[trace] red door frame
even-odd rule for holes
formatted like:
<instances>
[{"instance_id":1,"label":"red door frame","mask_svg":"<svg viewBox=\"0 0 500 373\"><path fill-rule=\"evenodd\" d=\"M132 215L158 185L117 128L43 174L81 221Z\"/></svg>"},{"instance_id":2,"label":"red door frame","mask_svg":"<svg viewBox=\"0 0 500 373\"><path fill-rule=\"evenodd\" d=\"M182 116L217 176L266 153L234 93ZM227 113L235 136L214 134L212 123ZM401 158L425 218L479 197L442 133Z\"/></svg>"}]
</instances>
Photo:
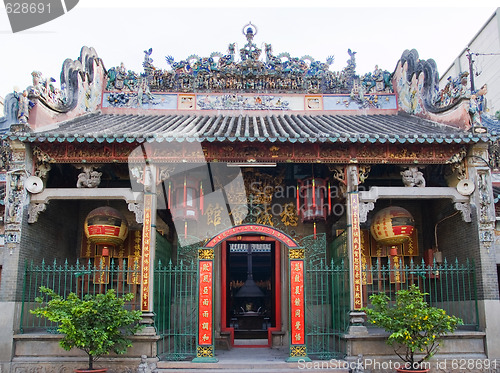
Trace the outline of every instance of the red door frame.
<instances>
[{"instance_id":1,"label":"red door frame","mask_svg":"<svg viewBox=\"0 0 500 373\"><path fill-rule=\"evenodd\" d=\"M231 347L252 347L259 348L272 346L272 331L280 331L281 327L281 283L280 279L281 271L280 261L281 255L281 242L271 237L265 236L259 236L253 235L251 236L238 236L238 241L254 241L273 242L275 243L274 256L275 261L274 276L275 291L274 300L275 305L274 309L275 327L268 328L268 345L234 345L234 327L227 327L227 313L225 307L227 307L227 291L226 287L227 277L227 242L225 239L221 244L221 299L221 331L230 333Z\"/></svg>"}]
</instances>

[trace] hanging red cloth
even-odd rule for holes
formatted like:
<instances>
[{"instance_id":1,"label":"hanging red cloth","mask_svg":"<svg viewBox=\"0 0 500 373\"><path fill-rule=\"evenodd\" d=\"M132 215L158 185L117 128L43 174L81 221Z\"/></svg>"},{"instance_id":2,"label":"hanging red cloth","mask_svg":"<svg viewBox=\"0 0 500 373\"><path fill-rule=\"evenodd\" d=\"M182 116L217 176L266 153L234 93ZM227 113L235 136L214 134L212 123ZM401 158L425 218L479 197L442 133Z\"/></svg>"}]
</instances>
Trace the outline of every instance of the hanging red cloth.
<instances>
[{"instance_id":1,"label":"hanging red cloth","mask_svg":"<svg viewBox=\"0 0 500 373\"><path fill-rule=\"evenodd\" d=\"M171 202L171 182L169 182L168 191L168 195L167 206L170 210Z\"/></svg>"},{"instance_id":2,"label":"hanging red cloth","mask_svg":"<svg viewBox=\"0 0 500 373\"><path fill-rule=\"evenodd\" d=\"M313 177L312 182L312 192L313 208L313 213L317 212L316 211L316 202L315 185L315 180Z\"/></svg>"},{"instance_id":3,"label":"hanging red cloth","mask_svg":"<svg viewBox=\"0 0 500 373\"><path fill-rule=\"evenodd\" d=\"M200 209L202 216L204 213L204 198L202 182L200 182Z\"/></svg>"},{"instance_id":4,"label":"hanging red cloth","mask_svg":"<svg viewBox=\"0 0 500 373\"><path fill-rule=\"evenodd\" d=\"M331 197L331 186L329 181L328 183L328 212L330 216L331 212L332 204Z\"/></svg>"},{"instance_id":5,"label":"hanging red cloth","mask_svg":"<svg viewBox=\"0 0 500 373\"><path fill-rule=\"evenodd\" d=\"M186 175L184 179L183 194L183 207L185 208L187 204L187 190Z\"/></svg>"},{"instance_id":6,"label":"hanging red cloth","mask_svg":"<svg viewBox=\"0 0 500 373\"><path fill-rule=\"evenodd\" d=\"M299 186L297 183L296 190L296 198L297 216L300 216L300 197Z\"/></svg>"}]
</instances>

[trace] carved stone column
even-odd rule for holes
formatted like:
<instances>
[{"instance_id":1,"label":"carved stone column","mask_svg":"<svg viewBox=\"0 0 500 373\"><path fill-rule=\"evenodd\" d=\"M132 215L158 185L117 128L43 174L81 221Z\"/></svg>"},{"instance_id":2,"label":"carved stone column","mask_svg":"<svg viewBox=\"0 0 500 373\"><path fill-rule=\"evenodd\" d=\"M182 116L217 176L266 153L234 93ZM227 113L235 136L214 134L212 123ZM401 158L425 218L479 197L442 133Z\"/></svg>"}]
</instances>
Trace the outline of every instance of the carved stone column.
<instances>
[{"instance_id":1,"label":"carved stone column","mask_svg":"<svg viewBox=\"0 0 500 373\"><path fill-rule=\"evenodd\" d=\"M495 234L495 210L490 169L488 162L488 149L486 143L477 143L472 148L467 157L468 171L468 177L475 185L475 189L471 196L471 204L475 206L477 229L472 231L477 233L477 237L471 237L470 251L469 256L474 259L477 270L476 280L477 279L479 317L480 330L486 330L486 348L489 358L495 358L500 356L500 326L498 322L498 314L500 313L499 290L497 279L497 261L494 242Z\"/></svg>"},{"instance_id":2,"label":"carved stone column","mask_svg":"<svg viewBox=\"0 0 500 373\"><path fill-rule=\"evenodd\" d=\"M483 289L483 295L484 299L498 299L498 286L493 287L489 278L488 272L496 274L496 261L494 245L495 229L495 209L493 195L491 176L491 172L486 161L488 159L487 144L475 144L468 157L468 169L469 177L475 185L475 189L471 197L471 203L476 206L479 242L479 257L481 261L480 267L482 271L479 275L482 282L489 285Z\"/></svg>"},{"instance_id":3,"label":"carved stone column","mask_svg":"<svg viewBox=\"0 0 500 373\"><path fill-rule=\"evenodd\" d=\"M21 240L21 230L24 212L24 202L26 198L26 191L24 187L24 182L27 176L26 169L26 149L24 144L15 141L11 143L12 159L9 169L11 169L7 172L6 185L5 212L4 220L5 224L5 246L10 254L12 255L14 251L18 250Z\"/></svg>"},{"instance_id":4,"label":"carved stone column","mask_svg":"<svg viewBox=\"0 0 500 373\"><path fill-rule=\"evenodd\" d=\"M11 159L7 164L4 224L5 224L5 245L0 250L0 260L2 267L2 278L0 284L0 297L2 317L2 336L0 336L0 360L9 362L14 354L13 334L19 329L19 321L16 316L21 308L22 288L24 272L22 263L28 258L27 240L20 241L23 231L24 212L27 193L24 187L24 182L27 176L25 169L29 169L29 159L26 159L26 146L17 140L10 143Z\"/></svg>"},{"instance_id":5,"label":"carved stone column","mask_svg":"<svg viewBox=\"0 0 500 373\"><path fill-rule=\"evenodd\" d=\"M141 334L152 335L156 334L153 324L154 313L153 312L153 287L154 259L156 243L156 208L157 204L155 172L155 166L150 165L146 165L144 172L144 203L142 241L141 281L141 309L143 313L143 323L147 326L142 330Z\"/></svg>"}]
</instances>

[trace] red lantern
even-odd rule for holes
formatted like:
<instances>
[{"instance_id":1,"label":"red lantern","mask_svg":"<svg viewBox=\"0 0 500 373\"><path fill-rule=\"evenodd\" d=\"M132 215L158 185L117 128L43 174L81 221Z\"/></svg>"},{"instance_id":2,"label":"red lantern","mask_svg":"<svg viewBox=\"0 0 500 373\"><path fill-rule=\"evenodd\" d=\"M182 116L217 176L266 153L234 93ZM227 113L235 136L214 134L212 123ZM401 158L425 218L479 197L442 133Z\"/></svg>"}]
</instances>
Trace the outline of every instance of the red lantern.
<instances>
[{"instance_id":1,"label":"red lantern","mask_svg":"<svg viewBox=\"0 0 500 373\"><path fill-rule=\"evenodd\" d=\"M325 199L328 191L326 179L316 178L309 178L298 181L298 187L297 204L300 201L299 196L303 201L301 208L302 221L305 222L311 221L326 220L327 214L327 208L325 205Z\"/></svg>"},{"instance_id":2,"label":"red lantern","mask_svg":"<svg viewBox=\"0 0 500 373\"><path fill-rule=\"evenodd\" d=\"M102 251L101 253L103 257L105 257L109 256L110 252L109 253L109 248L108 246L104 246L102 247Z\"/></svg>"},{"instance_id":3,"label":"red lantern","mask_svg":"<svg viewBox=\"0 0 500 373\"><path fill-rule=\"evenodd\" d=\"M179 219L183 221L192 220L198 220L199 209L198 206L198 197L199 193L198 186L200 185L198 180L185 176L180 180L174 180L172 185L173 199L173 203L169 203L173 219Z\"/></svg>"},{"instance_id":4,"label":"red lantern","mask_svg":"<svg viewBox=\"0 0 500 373\"><path fill-rule=\"evenodd\" d=\"M408 241L413 231L415 223L411 214L406 210L400 207L396 207L392 206L381 210L374 216L370 229L372 235L378 243L389 246L398 245Z\"/></svg>"}]
</instances>

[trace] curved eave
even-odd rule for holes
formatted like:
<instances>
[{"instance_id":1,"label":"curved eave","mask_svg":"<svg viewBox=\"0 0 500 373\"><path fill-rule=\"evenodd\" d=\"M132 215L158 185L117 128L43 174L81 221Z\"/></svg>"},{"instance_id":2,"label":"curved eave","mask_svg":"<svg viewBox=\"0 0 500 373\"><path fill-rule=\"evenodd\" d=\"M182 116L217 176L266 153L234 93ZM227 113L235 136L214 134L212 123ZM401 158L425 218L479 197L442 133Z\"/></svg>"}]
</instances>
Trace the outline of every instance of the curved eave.
<instances>
[{"instance_id":1,"label":"curved eave","mask_svg":"<svg viewBox=\"0 0 500 373\"><path fill-rule=\"evenodd\" d=\"M245 115L198 115L194 114L180 115L103 114L99 113L92 113L58 124L56 128L38 132L13 132L4 134L3 138L25 142L74 143L108 143L179 142L207 142L211 143L236 142L261 143L295 143L299 144L314 143L384 144L462 144L493 141L499 139L496 132L477 134L409 115L286 115L262 114L253 116Z\"/></svg>"},{"instance_id":2,"label":"curved eave","mask_svg":"<svg viewBox=\"0 0 500 373\"><path fill-rule=\"evenodd\" d=\"M274 142L287 143L357 143L364 144L368 143L375 144L407 144L424 143L431 144L435 143L440 144L463 144L496 141L500 136L492 134L479 136L468 134L470 135L449 137L426 135L425 137L415 136L401 137L397 136L379 135L372 136L345 134L345 135L322 137L247 137L243 136L233 137L178 137L164 136L163 134L147 135L133 135L129 134L125 136L115 135L111 137L103 136L80 136L76 135L64 136L55 136L51 134L40 134L36 136L10 133L3 136L4 139L15 140L26 143L46 142L51 143L81 143L85 142L90 143L132 143L136 142L141 143L146 142L151 143L156 142L160 143L165 142L186 142L190 143L195 142L245 142L276 143Z\"/></svg>"}]
</instances>

